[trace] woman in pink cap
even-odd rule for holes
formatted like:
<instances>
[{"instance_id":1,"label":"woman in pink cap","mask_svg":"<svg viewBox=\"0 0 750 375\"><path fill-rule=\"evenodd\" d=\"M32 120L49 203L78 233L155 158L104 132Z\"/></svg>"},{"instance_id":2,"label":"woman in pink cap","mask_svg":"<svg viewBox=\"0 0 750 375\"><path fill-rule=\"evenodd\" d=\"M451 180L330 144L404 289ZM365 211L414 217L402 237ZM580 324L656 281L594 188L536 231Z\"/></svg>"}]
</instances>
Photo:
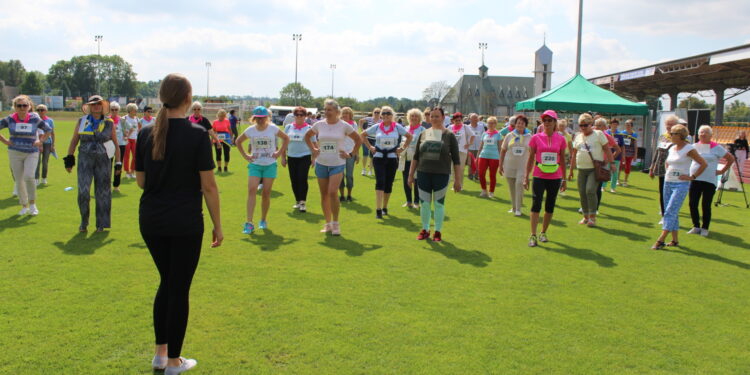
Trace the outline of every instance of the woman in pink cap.
<instances>
[{"instance_id":1,"label":"woman in pink cap","mask_svg":"<svg viewBox=\"0 0 750 375\"><path fill-rule=\"evenodd\" d=\"M565 138L556 131L558 116L554 110L546 110L541 117L544 127L544 131L533 136L529 143L529 155L534 157L528 160L523 187L528 190L529 186L529 175L533 172L534 179L532 184L533 200L530 217L531 227L531 234L528 245L532 247L537 246L537 241L547 242L546 233L552 218L558 191L566 191L566 181L563 176L565 157L567 146ZM542 202L545 192L547 196L545 202L545 212L542 231L537 239L537 229Z\"/></svg>"}]
</instances>

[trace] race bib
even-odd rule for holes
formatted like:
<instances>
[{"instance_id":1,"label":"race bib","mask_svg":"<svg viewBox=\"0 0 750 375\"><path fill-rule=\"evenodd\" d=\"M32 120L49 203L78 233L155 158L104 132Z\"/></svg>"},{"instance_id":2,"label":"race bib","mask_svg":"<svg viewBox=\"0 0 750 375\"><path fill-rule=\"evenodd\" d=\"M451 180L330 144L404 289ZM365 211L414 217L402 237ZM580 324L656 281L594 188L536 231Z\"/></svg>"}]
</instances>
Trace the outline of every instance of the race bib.
<instances>
[{"instance_id":1,"label":"race bib","mask_svg":"<svg viewBox=\"0 0 750 375\"><path fill-rule=\"evenodd\" d=\"M495 139L494 137L488 137L484 138L484 144L487 145L494 145L496 144Z\"/></svg>"},{"instance_id":2,"label":"race bib","mask_svg":"<svg viewBox=\"0 0 750 375\"><path fill-rule=\"evenodd\" d=\"M228 138L226 133L217 133L217 137L220 141L225 142Z\"/></svg>"},{"instance_id":3,"label":"race bib","mask_svg":"<svg viewBox=\"0 0 750 375\"><path fill-rule=\"evenodd\" d=\"M554 164L558 164L558 153L554 152L542 152L541 155L541 163L549 165Z\"/></svg>"},{"instance_id":4,"label":"race bib","mask_svg":"<svg viewBox=\"0 0 750 375\"><path fill-rule=\"evenodd\" d=\"M321 141L320 143L320 147L321 153L326 154L337 154L338 152L338 142L334 141Z\"/></svg>"},{"instance_id":5,"label":"race bib","mask_svg":"<svg viewBox=\"0 0 750 375\"><path fill-rule=\"evenodd\" d=\"M672 177L679 178L681 174L681 172L676 170L674 170L669 173L669 175Z\"/></svg>"},{"instance_id":6,"label":"race bib","mask_svg":"<svg viewBox=\"0 0 750 375\"><path fill-rule=\"evenodd\" d=\"M31 134L32 132L32 125L28 123L16 123L15 126L15 133Z\"/></svg>"},{"instance_id":7,"label":"race bib","mask_svg":"<svg viewBox=\"0 0 750 375\"><path fill-rule=\"evenodd\" d=\"M379 140L381 148L388 149L395 147L397 142L397 138L391 137L381 137Z\"/></svg>"},{"instance_id":8,"label":"race bib","mask_svg":"<svg viewBox=\"0 0 750 375\"><path fill-rule=\"evenodd\" d=\"M524 147L523 147L515 146L517 147L512 147L512 154L515 156L522 156L524 152Z\"/></svg>"},{"instance_id":9,"label":"race bib","mask_svg":"<svg viewBox=\"0 0 750 375\"><path fill-rule=\"evenodd\" d=\"M270 149L272 146L272 139L267 137L256 137L258 138L254 138L253 147L256 149Z\"/></svg>"},{"instance_id":10,"label":"race bib","mask_svg":"<svg viewBox=\"0 0 750 375\"><path fill-rule=\"evenodd\" d=\"M631 144L631 139L629 138L625 138L624 141L624 145L626 146L630 146Z\"/></svg>"},{"instance_id":11,"label":"race bib","mask_svg":"<svg viewBox=\"0 0 750 375\"><path fill-rule=\"evenodd\" d=\"M425 141L435 141L440 142L442 139L442 131L433 129L426 129L424 137Z\"/></svg>"},{"instance_id":12,"label":"race bib","mask_svg":"<svg viewBox=\"0 0 750 375\"><path fill-rule=\"evenodd\" d=\"M290 139L291 141L300 142L298 141L303 141L304 137L304 135L299 133L293 133L292 135L291 133Z\"/></svg>"}]
</instances>

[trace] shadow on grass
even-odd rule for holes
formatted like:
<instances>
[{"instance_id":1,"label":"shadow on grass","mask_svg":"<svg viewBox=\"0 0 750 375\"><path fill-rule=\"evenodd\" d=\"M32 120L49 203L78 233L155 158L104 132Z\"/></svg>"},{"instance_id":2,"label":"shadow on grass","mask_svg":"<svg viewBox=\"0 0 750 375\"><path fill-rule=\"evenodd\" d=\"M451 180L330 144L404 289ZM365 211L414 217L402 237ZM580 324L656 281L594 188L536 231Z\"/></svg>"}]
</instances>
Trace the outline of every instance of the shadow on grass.
<instances>
[{"instance_id":1,"label":"shadow on grass","mask_svg":"<svg viewBox=\"0 0 750 375\"><path fill-rule=\"evenodd\" d=\"M0 221L0 232L4 231L4 230L13 228L17 228L29 225L36 224L36 223L30 221L33 216L27 215L22 216L18 215L14 215Z\"/></svg>"},{"instance_id":2,"label":"shadow on grass","mask_svg":"<svg viewBox=\"0 0 750 375\"><path fill-rule=\"evenodd\" d=\"M87 233L85 232L81 232L77 233L66 242L64 243L59 241L52 243L66 254L71 255L90 255L100 248L105 246L115 241L114 239L108 239L109 231L105 231L92 233L90 237L86 239Z\"/></svg>"},{"instance_id":3,"label":"shadow on grass","mask_svg":"<svg viewBox=\"0 0 750 375\"><path fill-rule=\"evenodd\" d=\"M383 247L381 245L371 244L362 244L353 240L347 239L341 236L332 236L327 234L325 239L319 244L334 249L344 251L347 256L362 256L366 252L376 250Z\"/></svg>"},{"instance_id":4,"label":"shadow on grass","mask_svg":"<svg viewBox=\"0 0 750 375\"><path fill-rule=\"evenodd\" d=\"M632 241L646 241L651 238L648 236L619 229L602 226L596 226L593 228L599 230L610 235L624 237Z\"/></svg>"},{"instance_id":5,"label":"shadow on grass","mask_svg":"<svg viewBox=\"0 0 750 375\"><path fill-rule=\"evenodd\" d=\"M606 212L597 217L605 216L605 217L610 220L621 221L619 222L634 224L640 227L647 228L653 228L655 224L656 223L646 222L639 222L633 221L633 219L620 216L613 215Z\"/></svg>"},{"instance_id":6,"label":"shadow on grass","mask_svg":"<svg viewBox=\"0 0 750 375\"><path fill-rule=\"evenodd\" d=\"M112 199L118 199L128 197L128 195L121 192L117 192L113 191L111 197L112 195Z\"/></svg>"},{"instance_id":7,"label":"shadow on grass","mask_svg":"<svg viewBox=\"0 0 750 375\"><path fill-rule=\"evenodd\" d=\"M324 221L324 217L322 214L310 213L309 211L303 213L295 210L295 211L286 213L291 218L304 221L310 223L318 223Z\"/></svg>"},{"instance_id":8,"label":"shadow on grass","mask_svg":"<svg viewBox=\"0 0 750 375\"><path fill-rule=\"evenodd\" d=\"M136 248L143 249L147 249L147 246L142 242L135 242L137 243L133 243L127 246L130 248Z\"/></svg>"},{"instance_id":9,"label":"shadow on grass","mask_svg":"<svg viewBox=\"0 0 750 375\"><path fill-rule=\"evenodd\" d=\"M248 237L243 239L243 241L248 242L259 247L261 251L275 251L281 246L290 244L299 240L295 239L286 239L282 236L274 234L272 230L266 229L264 229L253 231L253 234Z\"/></svg>"},{"instance_id":10,"label":"shadow on grass","mask_svg":"<svg viewBox=\"0 0 750 375\"><path fill-rule=\"evenodd\" d=\"M558 248L550 248L543 245L545 244L540 244L539 248L540 248L546 251L554 252L572 257L578 259L596 262L601 267L606 267L608 268L617 266L613 258L608 257L592 250L588 249L582 249L574 248L566 244L554 241L550 241L549 244L553 244L560 247Z\"/></svg>"},{"instance_id":11,"label":"shadow on grass","mask_svg":"<svg viewBox=\"0 0 750 375\"><path fill-rule=\"evenodd\" d=\"M665 251L669 253L673 253L702 258L723 263L747 270L750 270L750 264L745 263L727 258L716 254L702 252L683 246L676 248L666 248Z\"/></svg>"},{"instance_id":12,"label":"shadow on grass","mask_svg":"<svg viewBox=\"0 0 750 375\"><path fill-rule=\"evenodd\" d=\"M728 225L736 226L740 226L742 225L736 222L718 218L712 217L711 221L715 223L718 223ZM713 209L716 210L716 208Z\"/></svg>"},{"instance_id":13,"label":"shadow on grass","mask_svg":"<svg viewBox=\"0 0 750 375\"><path fill-rule=\"evenodd\" d=\"M621 196L631 198L635 198L642 199L651 200L654 198L641 195L630 194L622 192L619 189L615 194L609 193L609 194Z\"/></svg>"},{"instance_id":14,"label":"shadow on grass","mask_svg":"<svg viewBox=\"0 0 750 375\"><path fill-rule=\"evenodd\" d=\"M356 201L341 203L339 208L343 209L350 210L360 214L367 214L373 212L371 208L358 203Z\"/></svg>"},{"instance_id":15,"label":"shadow on grass","mask_svg":"<svg viewBox=\"0 0 750 375\"><path fill-rule=\"evenodd\" d=\"M718 241L723 244L729 244L727 245L735 246L742 249L746 249L750 248L750 244L746 243L743 238L723 233L715 232L711 232L709 236L704 238L709 240Z\"/></svg>"},{"instance_id":16,"label":"shadow on grass","mask_svg":"<svg viewBox=\"0 0 750 375\"><path fill-rule=\"evenodd\" d=\"M16 205L20 205L18 201L18 198L13 197L0 200L0 209L4 209Z\"/></svg>"},{"instance_id":17,"label":"shadow on grass","mask_svg":"<svg viewBox=\"0 0 750 375\"><path fill-rule=\"evenodd\" d=\"M639 214L643 215L646 213L642 211L631 207L624 206L611 204L606 202L602 202L601 204L602 206L609 207L616 210L621 211L629 212L635 214Z\"/></svg>"},{"instance_id":18,"label":"shadow on grass","mask_svg":"<svg viewBox=\"0 0 750 375\"><path fill-rule=\"evenodd\" d=\"M447 258L454 260L462 264L469 264L476 267L485 267L493 260L490 256L478 250L464 250L457 247L452 243L448 241L434 242L430 240L426 240L430 246L430 250L439 253Z\"/></svg>"},{"instance_id":19,"label":"shadow on grass","mask_svg":"<svg viewBox=\"0 0 750 375\"><path fill-rule=\"evenodd\" d=\"M382 225L390 226L404 229L410 232L417 232L422 228L411 220L407 219L400 218L389 215L379 222L379 224Z\"/></svg>"}]
</instances>

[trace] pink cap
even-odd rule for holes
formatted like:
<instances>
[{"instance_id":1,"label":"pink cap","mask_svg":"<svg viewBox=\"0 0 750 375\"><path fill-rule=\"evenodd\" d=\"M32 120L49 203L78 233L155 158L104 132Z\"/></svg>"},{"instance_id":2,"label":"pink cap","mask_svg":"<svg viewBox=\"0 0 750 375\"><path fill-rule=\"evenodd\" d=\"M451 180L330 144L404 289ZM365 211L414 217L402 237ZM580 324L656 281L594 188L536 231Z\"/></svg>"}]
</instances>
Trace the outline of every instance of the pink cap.
<instances>
[{"instance_id":1,"label":"pink cap","mask_svg":"<svg viewBox=\"0 0 750 375\"><path fill-rule=\"evenodd\" d=\"M558 120L558 118L557 113L553 110L545 110L541 116L542 119L546 116L553 118L556 120Z\"/></svg>"}]
</instances>

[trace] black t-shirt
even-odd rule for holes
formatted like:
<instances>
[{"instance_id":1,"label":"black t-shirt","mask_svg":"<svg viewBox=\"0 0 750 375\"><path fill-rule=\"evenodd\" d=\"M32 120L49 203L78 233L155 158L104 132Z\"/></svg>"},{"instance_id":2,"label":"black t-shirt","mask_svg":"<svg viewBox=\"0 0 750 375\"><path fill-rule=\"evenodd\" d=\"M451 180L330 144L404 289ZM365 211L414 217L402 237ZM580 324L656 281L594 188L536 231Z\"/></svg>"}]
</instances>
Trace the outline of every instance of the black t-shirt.
<instances>
[{"instance_id":1,"label":"black t-shirt","mask_svg":"<svg viewBox=\"0 0 750 375\"><path fill-rule=\"evenodd\" d=\"M212 130L212 126L210 121L204 116L202 116L200 122L197 123L197 124L202 126L206 131L211 130ZM189 117L187 117L185 118L189 120Z\"/></svg>"},{"instance_id":2,"label":"black t-shirt","mask_svg":"<svg viewBox=\"0 0 750 375\"><path fill-rule=\"evenodd\" d=\"M204 128L185 119L169 119L169 126L166 138L165 158L157 162L152 159L153 141L151 137L153 125L143 127L139 133L139 140L136 144L136 171L145 172L145 187L140 201L139 216L141 233L174 236L183 235L187 233L198 233L203 231L202 201L200 171L212 171L215 167L212 155L211 143Z\"/></svg>"},{"instance_id":3,"label":"black t-shirt","mask_svg":"<svg viewBox=\"0 0 750 375\"><path fill-rule=\"evenodd\" d=\"M737 138L734 142L735 151L736 150L743 150L748 151L748 143L747 139L743 139Z\"/></svg>"}]
</instances>

